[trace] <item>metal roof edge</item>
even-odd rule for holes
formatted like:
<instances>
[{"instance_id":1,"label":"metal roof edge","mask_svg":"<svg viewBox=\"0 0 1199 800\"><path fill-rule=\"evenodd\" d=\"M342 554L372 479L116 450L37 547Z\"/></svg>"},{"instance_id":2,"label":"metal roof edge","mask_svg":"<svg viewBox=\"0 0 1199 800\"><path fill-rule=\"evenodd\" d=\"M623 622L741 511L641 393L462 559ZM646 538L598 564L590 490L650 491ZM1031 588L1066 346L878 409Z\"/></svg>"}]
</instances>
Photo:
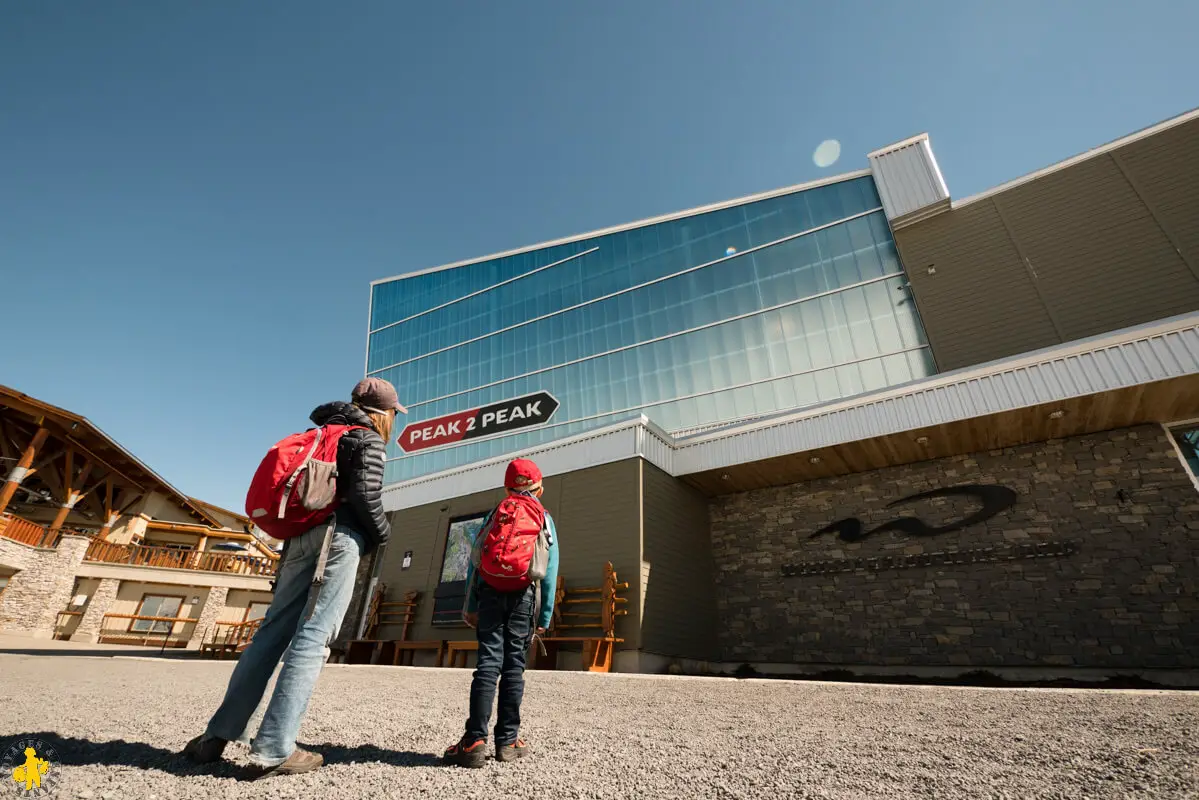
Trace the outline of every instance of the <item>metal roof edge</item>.
<instances>
[{"instance_id":1,"label":"metal roof edge","mask_svg":"<svg viewBox=\"0 0 1199 800\"><path fill-rule=\"evenodd\" d=\"M1199 118L1199 107L1197 107L1124 136L996 186L952 203L951 209L956 209L988 198L1026 183L1104 154L1124 146L1193 120Z\"/></svg>"},{"instance_id":2,"label":"metal roof edge","mask_svg":"<svg viewBox=\"0 0 1199 800\"><path fill-rule=\"evenodd\" d=\"M867 154L867 159L873 159L881 156L920 142L929 140L930 137L928 132L921 133L879 148Z\"/></svg>"},{"instance_id":3,"label":"metal roof edge","mask_svg":"<svg viewBox=\"0 0 1199 800\"><path fill-rule=\"evenodd\" d=\"M871 176L871 170L867 168L728 200L647 218L544 242L428 268L413 271L371 281L372 288L378 285L430 273L447 270L551 247L563 245L646 226L711 212L748 203L755 202L863 177Z\"/></svg>"},{"instance_id":4,"label":"metal roof edge","mask_svg":"<svg viewBox=\"0 0 1199 800\"><path fill-rule=\"evenodd\" d=\"M530 458L539 453L563 448L629 429L643 428L673 448L673 438L644 415L628 419L590 430L571 436L553 440L438 472L426 474L404 481L384 485L383 494L393 493L424 484L446 479L457 475L507 463L514 458Z\"/></svg>"}]
</instances>

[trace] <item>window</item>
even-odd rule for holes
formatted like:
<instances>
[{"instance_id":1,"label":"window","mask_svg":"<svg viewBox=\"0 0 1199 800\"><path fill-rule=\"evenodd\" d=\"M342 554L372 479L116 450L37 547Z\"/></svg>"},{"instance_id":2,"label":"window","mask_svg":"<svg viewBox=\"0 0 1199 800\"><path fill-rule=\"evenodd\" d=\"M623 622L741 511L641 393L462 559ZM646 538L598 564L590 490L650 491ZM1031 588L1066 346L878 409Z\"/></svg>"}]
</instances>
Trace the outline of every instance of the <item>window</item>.
<instances>
[{"instance_id":1,"label":"window","mask_svg":"<svg viewBox=\"0 0 1199 800\"><path fill-rule=\"evenodd\" d=\"M1193 479L1199 486L1199 424L1193 424L1188 426L1172 429L1170 433Z\"/></svg>"},{"instance_id":2,"label":"window","mask_svg":"<svg viewBox=\"0 0 1199 800\"><path fill-rule=\"evenodd\" d=\"M178 617L183 598L178 596L148 595L143 596L137 616L168 617ZM139 619L133 620L129 631L135 632L168 634L173 630L174 622L143 620Z\"/></svg>"},{"instance_id":3,"label":"window","mask_svg":"<svg viewBox=\"0 0 1199 800\"><path fill-rule=\"evenodd\" d=\"M0 595L3 595L4 591L8 584L11 576L0 576Z\"/></svg>"},{"instance_id":4,"label":"window","mask_svg":"<svg viewBox=\"0 0 1199 800\"><path fill-rule=\"evenodd\" d=\"M256 620L263 619L270 604L269 602L251 602L246 612L245 621L248 622Z\"/></svg>"},{"instance_id":5,"label":"window","mask_svg":"<svg viewBox=\"0 0 1199 800\"><path fill-rule=\"evenodd\" d=\"M466 594L466 580L471 550L475 539L487 514L485 512L449 520L445 548L438 586L434 593L434 607L432 621L434 625L459 625Z\"/></svg>"}]
</instances>

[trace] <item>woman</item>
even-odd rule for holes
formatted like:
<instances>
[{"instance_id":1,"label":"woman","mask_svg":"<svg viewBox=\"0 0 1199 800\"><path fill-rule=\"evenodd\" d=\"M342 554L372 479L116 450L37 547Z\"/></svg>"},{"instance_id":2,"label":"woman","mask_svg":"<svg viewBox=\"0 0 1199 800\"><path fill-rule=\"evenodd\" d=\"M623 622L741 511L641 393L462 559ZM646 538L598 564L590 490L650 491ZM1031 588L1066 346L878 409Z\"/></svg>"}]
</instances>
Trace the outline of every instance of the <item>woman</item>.
<instances>
[{"instance_id":1,"label":"woman","mask_svg":"<svg viewBox=\"0 0 1199 800\"><path fill-rule=\"evenodd\" d=\"M309 418L318 426L333 424L364 426L344 433L338 444L337 492L340 499L323 578L310 614L305 615L317 563L328 526L325 522L286 542L278 569L273 600L260 626L232 674L223 702L211 719L205 733L189 742L183 753L198 764L220 760L227 742L241 738L282 655L288 653L249 756L252 764L264 775L306 773L322 766L322 756L296 747L296 738L318 676L329 655L329 644L335 639L350 602L360 558L386 543L391 531L381 500L386 442L390 440L396 413L406 413L392 384L378 378L366 378L354 388L351 403L333 402L318 407Z\"/></svg>"}]
</instances>

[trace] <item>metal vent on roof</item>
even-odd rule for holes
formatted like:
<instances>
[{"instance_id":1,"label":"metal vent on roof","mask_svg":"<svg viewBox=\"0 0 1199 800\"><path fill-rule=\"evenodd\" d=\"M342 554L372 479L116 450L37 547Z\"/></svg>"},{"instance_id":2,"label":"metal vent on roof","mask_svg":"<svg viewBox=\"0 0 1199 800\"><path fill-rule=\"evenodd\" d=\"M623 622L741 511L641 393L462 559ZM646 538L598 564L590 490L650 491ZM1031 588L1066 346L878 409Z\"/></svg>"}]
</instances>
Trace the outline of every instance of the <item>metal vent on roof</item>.
<instances>
[{"instance_id":1,"label":"metal vent on roof","mask_svg":"<svg viewBox=\"0 0 1199 800\"><path fill-rule=\"evenodd\" d=\"M911 224L948 209L951 205L949 192L932 151L928 135L923 134L871 152L868 157L886 215L893 229Z\"/></svg>"}]
</instances>

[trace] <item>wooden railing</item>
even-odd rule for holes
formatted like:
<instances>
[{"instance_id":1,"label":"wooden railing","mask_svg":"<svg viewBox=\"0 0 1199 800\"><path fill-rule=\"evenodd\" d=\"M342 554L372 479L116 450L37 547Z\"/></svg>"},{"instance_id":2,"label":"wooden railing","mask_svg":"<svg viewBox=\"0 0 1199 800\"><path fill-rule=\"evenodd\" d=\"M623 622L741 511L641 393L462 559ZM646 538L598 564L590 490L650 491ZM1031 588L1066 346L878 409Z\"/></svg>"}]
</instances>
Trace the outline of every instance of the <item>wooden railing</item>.
<instances>
[{"instance_id":1,"label":"wooden railing","mask_svg":"<svg viewBox=\"0 0 1199 800\"><path fill-rule=\"evenodd\" d=\"M47 527L19 517L4 513L0 517L0 536L11 540L35 547L51 548L55 546L59 537L57 532L50 532Z\"/></svg>"},{"instance_id":2,"label":"wooden railing","mask_svg":"<svg viewBox=\"0 0 1199 800\"><path fill-rule=\"evenodd\" d=\"M274 576L277 562L266 558L233 553L204 552L196 550L140 545L124 545L96 540L91 543L85 556L87 561L138 566L170 568L259 576Z\"/></svg>"},{"instance_id":3,"label":"wooden railing","mask_svg":"<svg viewBox=\"0 0 1199 800\"><path fill-rule=\"evenodd\" d=\"M167 617L110 613L104 615L99 636L100 642L105 643L168 647L184 647L190 639L192 633L186 629L189 625L193 626L200 620L196 618L184 617ZM136 621L146 621L151 623L151 630L133 630ZM162 630L153 630L153 623L170 623L169 628Z\"/></svg>"},{"instance_id":4,"label":"wooden railing","mask_svg":"<svg viewBox=\"0 0 1199 800\"><path fill-rule=\"evenodd\" d=\"M229 622L219 622L215 623L210 640L201 644L201 653L213 652L217 658L221 658L228 654L237 654L244 650L249 644L262 622L262 618L239 623Z\"/></svg>"}]
</instances>

